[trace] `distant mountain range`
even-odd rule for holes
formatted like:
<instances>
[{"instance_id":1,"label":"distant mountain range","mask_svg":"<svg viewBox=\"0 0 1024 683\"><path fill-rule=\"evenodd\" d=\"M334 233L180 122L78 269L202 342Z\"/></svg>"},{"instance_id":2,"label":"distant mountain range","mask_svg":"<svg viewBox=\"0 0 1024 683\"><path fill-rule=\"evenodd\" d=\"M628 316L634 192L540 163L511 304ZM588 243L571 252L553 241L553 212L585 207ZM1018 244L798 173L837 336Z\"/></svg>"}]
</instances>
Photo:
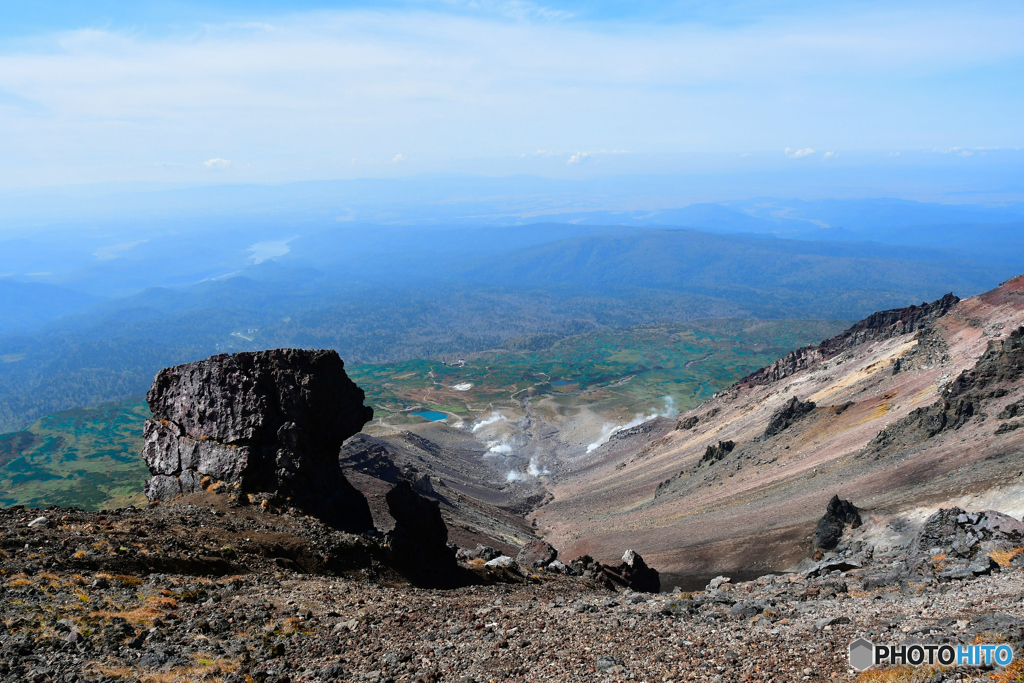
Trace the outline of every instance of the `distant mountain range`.
<instances>
[{"instance_id":1,"label":"distant mountain range","mask_svg":"<svg viewBox=\"0 0 1024 683\"><path fill-rule=\"evenodd\" d=\"M11 431L57 410L140 395L159 368L220 352L287 346L335 348L351 363L380 362L547 344L560 337L605 328L720 317L856 319L876 310L932 300L952 290L963 297L982 292L1024 269L1021 206L954 206L891 200L794 201L773 199L694 205L678 210L640 212L581 207L536 178L467 183L461 196L451 181L360 181L263 187L211 187L37 198L38 223L26 223L32 197L12 201L0 223L8 226L0 240L0 431ZM548 215L570 222L534 222Z\"/></svg>"}]
</instances>

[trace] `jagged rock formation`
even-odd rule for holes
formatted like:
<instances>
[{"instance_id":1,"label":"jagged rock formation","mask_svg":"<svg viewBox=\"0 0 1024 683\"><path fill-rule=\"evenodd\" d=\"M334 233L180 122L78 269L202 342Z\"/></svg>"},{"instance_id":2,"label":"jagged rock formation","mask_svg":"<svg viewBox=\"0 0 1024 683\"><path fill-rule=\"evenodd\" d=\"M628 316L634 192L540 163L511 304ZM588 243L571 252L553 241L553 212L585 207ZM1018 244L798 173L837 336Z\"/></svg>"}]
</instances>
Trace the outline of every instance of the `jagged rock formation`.
<instances>
[{"instance_id":1,"label":"jagged rock formation","mask_svg":"<svg viewBox=\"0 0 1024 683\"><path fill-rule=\"evenodd\" d=\"M344 440L357 432L373 416L372 408L363 406L364 393L345 375L344 364L336 352L280 349L218 356L161 370L147 396L153 418L145 422L143 454L153 476L146 482L146 495L152 500L165 499L210 487L231 488L243 503L247 493L272 492L276 500L301 509L342 530L360 532L373 527L366 499L349 484L338 464L338 452Z\"/></svg>"},{"instance_id":2,"label":"jagged rock formation","mask_svg":"<svg viewBox=\"0 0 1024 683\"><path fill-rule=\"evenodd\" d=\"M460 574L454 551L448 545L448 530L442 518L437 501L428 499L416 493L408 481L402 480L389 491L386 498L390 513L395 521L395 528L385 536L390 558L395 567L417 585L443 587L455 585Z\"/></svg>"},{"instance_id":3,"label":"jagged rock formation","mask_svg":"<svg viewBox=\"0 0 1024 683\"><path fill-rule=\"evenodd\" d=\"M857 529L862 523L858 508L849 501L840 499L838 495L834 495L828 504L826 513L818 522L812 541L815 548L826 550L834 549L838 544L847 526Z\"/></svg>"},{"instance_id":4,"label":"jagged rock formation","mask_svg":"<svg viewBox=\"0 0 1024 683\"><path fill-rule=\"evenodd\" d=\"M781 433L788 428L795 422L813 411L816 406L814 402L808 401L800 401L795 395L780 409L774 413L764 433L763 438L769 438Z\"/></svg>"},{"instance_id":5,"label":"jagged rock formation","mask_svg":"<svg viewBox=\"0 0 1024 683\"><path fill-rule=\"evenodd\" d=\"M986 351L973 368L963 371L944 391L939 401L931 405L916 409L912 413L881 431L869 445L869 449L879 453L898 447L906 447L931 438L946 430L958 430L974 417L983 415L982 407L988 401L1007 396L1024 374L1024 327L1014 329L1007 338L989 341ZM997 416L999 420L1018 415L1020 401L1006 405ZM1001 425L997 430L997 434L1014 431Z\"/></svg>"},{"instance_id":6,"label":"jagged rock formation","mask_svg":"<svg viewBox=\"0 0 1024 683\"><path fill-rule=\"evenodd\" d=\"M605 568L606 572L612 575L612 580L636 591L651 593L656 593L661 590L660 573L646 564L640 554L630 549L623 554L621 564L614 568Z\"/></svg>"},{"instance_id":7,"label":"jagged rock formation","mask_svg":"<svg viewBox=\"0 0 1024 683\"><path fill-rule=\"evenodd\" d=\"M754 386L774 383L814 364L834 357L851 348L870 341L878 341L926 329L935 320L945 315L961 300L950 292L934 302L877 312L852 326L841 334L826 340L816 346L805 347L789 353L781 359L739 380L738 385Z\"/></svg>"},{"instance_id":8,"label":"jagged rock formation","mask_svg":"<svg viewBox=\"0 0 1024 683\"><path fill-rule=\"evenodd\" d=\"M704 455L701 459L699 465L710 465L723 459L736 448L736 444L732 441L719 441L717 444L709 445L705 451Z\"/></svg>"}]
</instances>

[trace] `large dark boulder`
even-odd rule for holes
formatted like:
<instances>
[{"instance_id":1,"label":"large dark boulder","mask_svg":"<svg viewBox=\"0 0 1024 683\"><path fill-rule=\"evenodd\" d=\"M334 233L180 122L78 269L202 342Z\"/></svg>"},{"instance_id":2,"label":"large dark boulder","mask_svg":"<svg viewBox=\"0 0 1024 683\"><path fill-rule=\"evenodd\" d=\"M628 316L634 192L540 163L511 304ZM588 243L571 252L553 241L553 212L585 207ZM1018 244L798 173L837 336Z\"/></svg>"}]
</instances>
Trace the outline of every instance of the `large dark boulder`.
<instances>
[{"instance_id":1,"label":"large dark boulder","mask_svg":"<svg viewBox=\"0 0 1024 683\"><path fill-rule=\"evenodd\" d=\"M363 405L364 392L347 377L342 360L335 351L281 349L214 356L204 360L160 370L147 396L153 418L145 422L143 455L153 476L146 483L146 494L152 501L194 492L202 486L216 485L241 495L268 491L284 504L294 506L339 529L358 533L374 527L367 501L346 479L337 460L343 441L358 432L373 415L372 409Z\"/></svg>"},{"instance_id":2,"label":"large dark boulder","mask_svg":"<svg viewBox=\"0 0 1024 683\"><path fill-rule=\"evenodd\" d=\"M858 528L862 523L858 508L849 501L841 499L834 494L827 507L826 513L818 522L813 538L813 547L824 550L833 550L838 544L847 526Z\"/></svg>"},{"instance_id":3,"label":"large dark boulder","mask_svg":"<svg viewBox=\"0 0 1024 683\"><path fill-rule=\"evenodd\" d=\"M966 512L956 506L950 509L940 509L927 518L918 534L915 545L918 553L929 553L937 548L941 553L968 559L995 550L1008 550L1020 546L1024 536L1024 524L1012 517L994 510L978 512Z\"/></svg>"},{"instance_id":4,"label":"large dark boulder","mask_svg":"<svg viewBox=\"0 0 1024 683\"><path fill-rule=\"evenodd\" d=\"M553 546L543 540L537 539L523 546L517 555L516 560L525 567L534 568L545 567L557 559L558 552Z\"/></svg>"},{"instance_id":5,"label":"large dark boulder","mask_svg":"<svg viewBox=\"0 0 1024 683\"><path fill-rule=\"evenodd\" d=\"M461 575L454 551L447 545L448 529L441 515L438 501L426 498L415 492L409 481L401 480L385 496L389 511L395 522L395 528L386 535L386 545L393 566L415 584L427 587L449 587L457 584Z\"/></svg>"},{"instance_id":6,"label":"large dark boulder","mask_svg":"<svg viewBox=\"0 0 1024 683\"><path fill-rule=\"evenodd\" d=\"M648 566L640 555L633 550L627 550L623 555L621 564L616 568L605 567L605 571L617 583L635 591L651 593L660 593L660 575L658 571Z\"/></svg>"}]
</instances>

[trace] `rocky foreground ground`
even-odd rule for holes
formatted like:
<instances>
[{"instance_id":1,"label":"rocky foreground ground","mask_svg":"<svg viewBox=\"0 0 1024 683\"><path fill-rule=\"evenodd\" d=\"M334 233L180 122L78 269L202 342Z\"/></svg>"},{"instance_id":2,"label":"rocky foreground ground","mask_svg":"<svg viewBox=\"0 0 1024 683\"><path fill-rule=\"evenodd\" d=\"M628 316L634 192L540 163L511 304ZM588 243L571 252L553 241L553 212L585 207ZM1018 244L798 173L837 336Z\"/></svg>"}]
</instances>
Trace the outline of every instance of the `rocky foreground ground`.
<instances>
[{"instance_id":1,"label":"rocky foreground ground","mask_svg":"<svg viewBox=\"0 0 1024 683\"><path fill-rule=\"evenodd\" d=\"M314 518L251 507L232 509L219 496L161 503L149 509L95 513L60 509L0 510L0 681L225 681L588 681L592 680L805 681L857 679L847 662L847 644L860 635L880 642L1020 642L1024 636L1024 571L996 529L1001 518L943 513L910 542L885 553L873 553L851 537L802 573L768 576L747 583L716 582L696 593L651 594L609 589L595 575L573 576L542 569L488 567L479 560L462 563L463 586L445 590L417 589L376 559L380 541L330 530ZM925 668L866 672L859 680L1011 680L1012 671Z\"/></svg>"}]
</instances>

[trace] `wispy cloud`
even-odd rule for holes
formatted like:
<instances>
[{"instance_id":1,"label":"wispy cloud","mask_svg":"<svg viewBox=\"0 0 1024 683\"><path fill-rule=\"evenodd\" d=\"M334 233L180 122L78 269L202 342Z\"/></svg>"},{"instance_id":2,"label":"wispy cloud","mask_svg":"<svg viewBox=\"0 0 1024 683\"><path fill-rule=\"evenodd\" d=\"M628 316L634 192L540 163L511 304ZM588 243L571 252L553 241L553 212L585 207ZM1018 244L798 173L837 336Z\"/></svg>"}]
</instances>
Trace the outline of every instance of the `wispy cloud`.
<instances>
[{"instance_id":1,"label":"wispy cloud","mask_svg":"<svg viewBox=\"0 0 1024 683\"><path fill-rule=\"evenodd\" d=\"M786 156L792 159L800 159L814 154L815 150L811 148L793 149L787 147L784 151Z\"/></svg>"},{"instance_id":2,"label":"wispy cloud","mask_svg":"<svg viewBox=\"0 0 1024 683\"><path fill-rule=\"evenodd\" d=\"M397 154L391 159L391 163L396 164L405 161L405 158L403 154Z\"/></svg>"},{"instance_id":3,"label":"wispy cloud","mask_svg":"<svg viewBox=\"0 0 1024 683\"><path fill-rule=\"evenodd\" d=\"M838 153L834 151L829 151L825 153L824 152L823 159L832 159L837 157Z\"/></svg>"},{"instance_id":4,"label":"wispy cloud","mask_svg":"<svg viewBox=\"0 0 1024 683\"><path fill-rule=\"evenodd\" d=\"M612 21L590 14L585 22L560 9L521 0L460 0L447 6L417 4L385 10L350 9L249 17L181 30L77 30L0 45L0 125L4 163L0 168L0 183L60 177L79 180L201 178L218 160L172 168L157 167L163 159L199 158L213 148L226 160L246 158L230 166L233 179L277 180L358 175L363 167L350 159L376 159L380 173L407 173L412 163L388 165L380 150L396 148L421 171L444 170L470 159L477 169L521 172L523 150L564 150L554 156L526 154L527 162L571 176L589 165L622 168L647 156L721 152L733 160L746 151L772 151L779 139L833 140L845 150L946 147L977 134L962 122L985 119L985 144L1020 147L1019 108L1007 93L1024 89L1018 66L1024 55L1024 5L965 7L947 3L924 13L882 7L844 8L842 22L818 12L765 13L746 22ZM969 98L949 98L962 73L972 69L981 74ZM599 150L633 150L631 157L595 154ZM908 79L921 84L910 92L892 85Z\"/></svg>"},{"instance_id":5,"label":"wispy cloud","mask_svg":"<svg viewBox=\"0 0 1024 683\"><path fill-rule=\"evenodd\" d=\"M231 161L226 159L218 158L213 158L203 162L203 166L209 169L222 170L229 168L231 165Z\"/></svg>"}]
</instances>

